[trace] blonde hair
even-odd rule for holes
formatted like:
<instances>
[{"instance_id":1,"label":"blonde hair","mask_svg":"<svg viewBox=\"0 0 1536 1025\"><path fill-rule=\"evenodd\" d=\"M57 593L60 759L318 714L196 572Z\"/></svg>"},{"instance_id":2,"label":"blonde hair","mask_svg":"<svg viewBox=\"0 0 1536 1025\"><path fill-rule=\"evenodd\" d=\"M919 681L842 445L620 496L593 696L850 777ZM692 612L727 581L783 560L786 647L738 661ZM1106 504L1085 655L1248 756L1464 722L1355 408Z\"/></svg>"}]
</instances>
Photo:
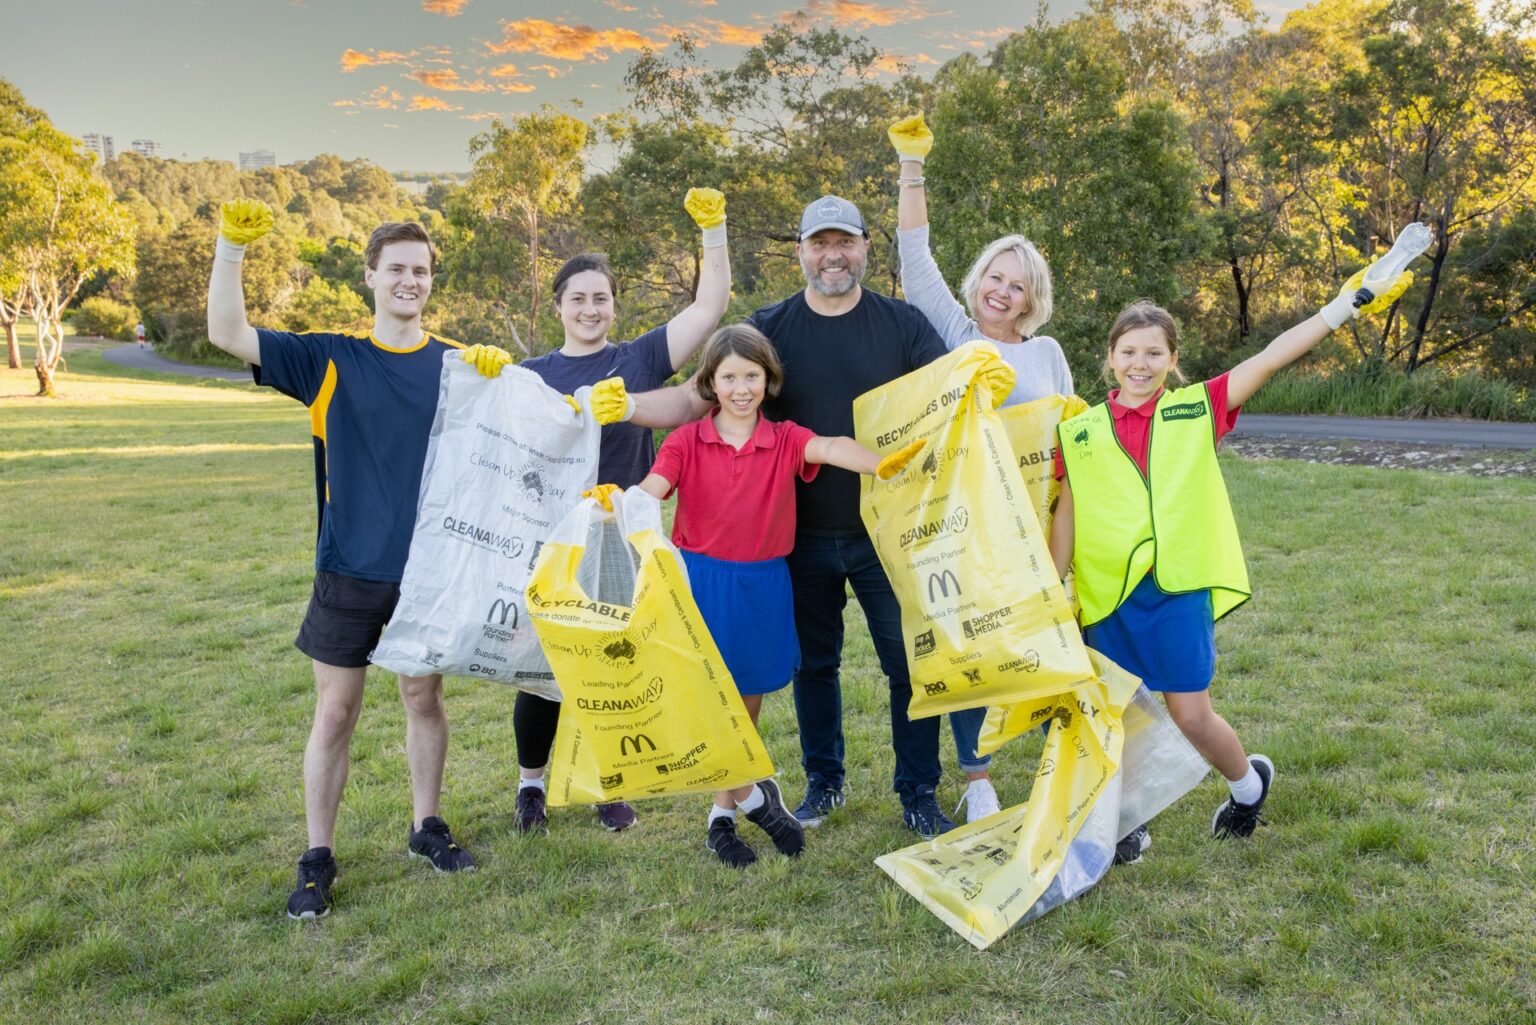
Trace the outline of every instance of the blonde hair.
<instances>
[{"instance_id":1,"label":"blonde hair","mask_svg":"<svg viewBox=\"0 0 1536 1025\"><path fill-rule=\"evenodd\" d=\"M1175 356L1178 352L1179 330L1176 322L1168 311L1149 300L1143 299L1134 302L1122 310L1117 316L1110 330L1106 354L1101 370L1101 377L1111 388L1117 385L1112 368L1110 356L1118 339L1127 332L1141 328L1154 327L1161 329L1171 353ZM1187 383L1187 378L1176 364L1170 368L1168 376L1181 386Z\"/></svg>"},{"instance_id":2,"label":"blonde hair","mask_svg":"<svg viewBox=\"0 0 1536 1025\"><path fill-rule=\"evenodd\" d=\"M1029 338L1050 319L1053 309L1051 276L1048 265L1034 245L1021 235L1016 234L998 238L985 248L968 271L962 283L961 292L972 318L979 321L978 300L982 277L994 259L1004 251L1012 251L1019 257L1028 294L1027 308L1015 319L1014 330L1023 338Z\"/></svg>"}]
</instances>

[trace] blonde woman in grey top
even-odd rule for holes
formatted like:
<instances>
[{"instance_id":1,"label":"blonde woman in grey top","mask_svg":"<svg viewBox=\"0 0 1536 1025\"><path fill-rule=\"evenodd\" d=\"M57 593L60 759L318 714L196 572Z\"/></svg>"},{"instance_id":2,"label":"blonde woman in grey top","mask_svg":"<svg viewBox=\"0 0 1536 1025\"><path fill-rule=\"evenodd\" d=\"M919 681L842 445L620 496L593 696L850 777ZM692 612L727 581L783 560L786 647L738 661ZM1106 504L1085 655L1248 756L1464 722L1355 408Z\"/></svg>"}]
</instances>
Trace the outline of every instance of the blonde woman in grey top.
<instances>
[{"instance_id":1,"label":"blonde woman in grey top","mask_svg":"<svg viewBox=\"0 0 1536 1025\"><path fill-rule=\"evenodd\" d=\"M1074 392L1071 371L1056 339L1036 333L1052 316L1052 291L1049 267L1031 242L1019 234L999 238L984 249L967 274L961 288L965 306L956 301L931 254L922 164L934 140L920 113L891 125L889 135L900 160L898 242L904 299L923 313L950 350L975 339L990 339L1016 372L1016 384L1003 405L1027 402L1053 394L1070 395ZM950 714L960 768L969 781L962 799L968 823L999 811L999 801L989 775L990 756L977 756L976 745L987 710L980 707Z\"/></svg>"},{"instance_id":2,"label":"blonde woman in grey top","mask_svg":"<svg viewBox=\"0 0 1536 1025\"><path fill-rule=\"evenodd\" d=\"M1016 371L1016 385L1004 405L1022 403L1054 394L1071 395L1074 391L1071 373L1059 343L1053 337L1037 334L1052 314L1052 289L1049 267L1031 242L1020 235L1006 235L989 244L974 262L960 289L966 305L958 303L931 255L925 190L923 184L923 161L934 140L921 114L898 121L889 131L900 159L898 241L904 299L922 312L951 350L969 341L982 338L995 342L1002 356Z\"/></svg>"}]
</instances>

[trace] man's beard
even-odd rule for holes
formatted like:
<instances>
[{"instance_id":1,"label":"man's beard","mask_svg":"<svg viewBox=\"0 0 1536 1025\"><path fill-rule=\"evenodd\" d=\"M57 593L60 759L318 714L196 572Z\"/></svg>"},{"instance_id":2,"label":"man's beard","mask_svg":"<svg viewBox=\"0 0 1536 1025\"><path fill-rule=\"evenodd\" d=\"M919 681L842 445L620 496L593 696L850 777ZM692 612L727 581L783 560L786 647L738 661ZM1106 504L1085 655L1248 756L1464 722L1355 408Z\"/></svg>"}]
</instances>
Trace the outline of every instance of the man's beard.
<instances>
[{"instance_id":1,"label":"man's beard","mask_svg":"<svg viewBox=\"0 0 1536 1025\"><path fill-rule=\"evenodd\" d=\"M835 297L846 295L859 285L868 262L860 262L856 264L852 261L848 261L846 267L847 272L842 285L834 286L824 284L819 274L812 274L803 261L801 264L803 276L811 289L821 295Z\"/></svg>"}]
</instances>

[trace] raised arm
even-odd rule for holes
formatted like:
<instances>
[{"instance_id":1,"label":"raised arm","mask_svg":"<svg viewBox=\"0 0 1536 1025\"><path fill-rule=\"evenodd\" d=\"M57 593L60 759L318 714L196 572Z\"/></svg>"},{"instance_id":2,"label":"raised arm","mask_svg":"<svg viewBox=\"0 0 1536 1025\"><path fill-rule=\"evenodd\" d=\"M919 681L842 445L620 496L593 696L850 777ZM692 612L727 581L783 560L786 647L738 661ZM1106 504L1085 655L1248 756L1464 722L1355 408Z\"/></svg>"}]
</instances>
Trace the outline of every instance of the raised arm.
<instances>
[{"instance_id":1,"label":"raised arm","mask_svg":"<svg viewBox=\"0 0 1536 1025\"><path fill-rule=\"evenodd\" d=\"M256 331L248 322L244 302L241 270L246 245L270 231L273 223L272 211L266 204L255 200L239 199L222 204L219 235L208 290L208 338L215 346L251 364L260 364L260 349Z\"/></svg>"},{"instance_id":2,"label":"raised arm","mask_svg":"<svg viewBox=\"0 0 1536 1025\"><path fill-rule=\"evenodd\" d=\"M685 207L701 230L702 256L699 279L694 302L669 322L667 335L669 354L674 371L681 368L705 341L725 312L730 297L731 279L726 231L725 197L713 188L691 188L685 199Z\"/></svg>"},{"instance_id":3,"label":"raised arm","mask_svg":"<svg viewBox=\"0 0 1536 1025\"><path fill-rule=\"evenodd\" d=\"M933 142L933 135L926 125L923 115L919 113L897 121L888 128L888 136L898 155L900 170L898 181L899 190L898 209L898 229L905 230L926 226L928 222L924 184L924 162Z\"/></svg>"},{"instance_id":4,"label":"raised arm","mask_svg":"<svg viewBox=\"0 0 1536 1025\"><path fill-rule=\"evenodd\" d=\"M1336 297L1317 314L1285 331L1262 350L1230 371L1228 379L1228 405L1232 408L1242 405L1276 373L1302 357L1331 332L1359 315L1380 312L1389 308L1413 282L1412 271L1404 271L1371 301L1359 307L1355 306L1357 292L1376 265L1374 264L1350 277Z\"/></svg>"}]
</instances>

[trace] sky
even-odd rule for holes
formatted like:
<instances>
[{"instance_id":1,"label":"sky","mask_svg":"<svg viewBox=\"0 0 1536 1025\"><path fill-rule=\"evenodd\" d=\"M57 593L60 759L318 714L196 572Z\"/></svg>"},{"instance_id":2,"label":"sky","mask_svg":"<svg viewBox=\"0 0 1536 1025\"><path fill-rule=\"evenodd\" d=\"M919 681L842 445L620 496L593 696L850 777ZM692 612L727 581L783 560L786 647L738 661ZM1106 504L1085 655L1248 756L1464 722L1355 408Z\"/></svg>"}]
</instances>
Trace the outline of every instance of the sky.
<instances>
[{"instance_id":1,"label":"sky","mask_svg":"<svg viewBox=\"0 0 1536 1025\"><path fill-rule=\"evenodd\" d=\"M500 0L6 0L0 21L0 72L67 134L111 134L119 152L141 137L161 142L166 157L236 160L240 151L272 150L279 164L300 161L322 152L372 160L393 171L462 171L468 167L467 142L497 117L508 118L549 104L586 119L623 108L627 98L621 81L628 64L646 47L664 51L673 35L683 31L702 41L701 60L711 68L733 67L768 27L792 21L863 36L925 77L961 52L983 53L1036 16L1033 0L566 0L564 4ZM1051 17L1068 17L1083 8L1083 0L1053 0ZM1303 5L1303 0L1264 0L1257 6L1273 13Z\"/></svg>"}]
</instances>

